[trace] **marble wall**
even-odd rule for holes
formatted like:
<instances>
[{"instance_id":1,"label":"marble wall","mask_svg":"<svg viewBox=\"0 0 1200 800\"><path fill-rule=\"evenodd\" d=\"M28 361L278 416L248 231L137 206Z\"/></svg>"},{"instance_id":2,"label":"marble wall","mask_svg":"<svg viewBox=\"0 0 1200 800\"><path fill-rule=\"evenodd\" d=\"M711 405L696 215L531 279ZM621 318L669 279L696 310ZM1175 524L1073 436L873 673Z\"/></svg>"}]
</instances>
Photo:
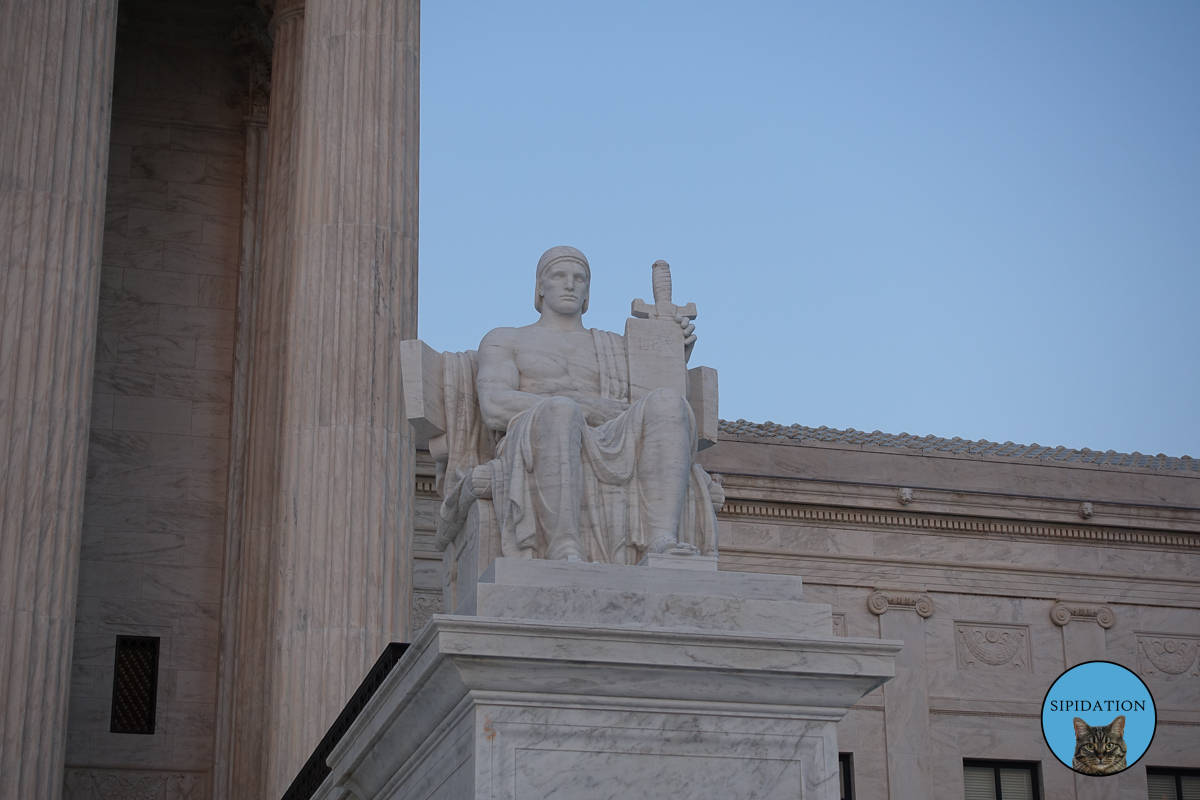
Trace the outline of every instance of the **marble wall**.
<instances>
[{"instance_id":1,"label":"marble wall","mask_svg":"<svg viewBox=\"0 0 1200 800\"><path fill-rule=\"evenodd\" d=\"M1200 663L1183 663L1200 630L1200 475L1192 472L1038 464L1016 459L910 454L880 448L827 446L748 438L726 439L703 455L706 468L722 476L728 499L721 513L721 569L795 573L805 580L805 599L833 606L836 632L847 636L903 639L895 680L864 698L839 725L839 748L854 755L856 797L866 800L917 797L961 799L963 758L1038 762L1046 798L1146 798L1145 766L1200 768ZM1077 776L1055 760L1042 739L1039 707L1048 688L1066 667L1098 658L1132 668L1146 681L1159 707L1159 731L1140 764L1113 780Z\"/></svg>"},{"instance_id":2,"label":"marble wall","mask_svg":"<svg viewBox=\"0 0 1200 800\"><path fill-rule=\"evenodd\" d=\"M123 0L119 27L90 442L68 738L68 790L78 797L111 796L110 787L147 784L172 796L207 797L212 757L222 573L244 134L241 108L228 102L239 86L227 40L234 22L227 4ZM119 634L161 636L156 733L152 736L108 733L115 638Z\"/></svg>"}]
</instances>

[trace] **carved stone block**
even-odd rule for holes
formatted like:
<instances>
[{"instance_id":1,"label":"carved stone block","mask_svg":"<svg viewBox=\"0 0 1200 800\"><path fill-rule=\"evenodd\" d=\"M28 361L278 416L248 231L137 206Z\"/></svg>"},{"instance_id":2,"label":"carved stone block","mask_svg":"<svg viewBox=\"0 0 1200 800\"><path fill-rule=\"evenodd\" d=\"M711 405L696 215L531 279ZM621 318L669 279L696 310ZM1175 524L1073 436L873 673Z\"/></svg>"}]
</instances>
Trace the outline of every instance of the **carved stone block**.
<instances>
[{"instance_id":1,"label":"carved stone block","mask_svg":"<svg viewBox=\"0 0 1200 800\"><path fill-rule=\"evenodd\" d=\"M414 633L423 628L433 614L443 613L443 597L441 593L429 592L414 592L413 595L411 624L410 628Z\"/></svg>"},{"instance_id":2,"label":"carved stone block","mask_svg":"<svg viewBox=\"0 0 1200 800\"><path fill-rule=\"evenodd\" d=\"M958 669L989 669L999 671L1030 671L1030 638L1027 626L1002 625L968 622L957 622L955 626L957 662Z\"/></svg>"},{"instance_id":3,"label":"carved stone block","mask_svg":"<svg viewBox=\"0 0 1200 800\"><path fill-rule=\"evenodd\" d=\"M64 775L64 800L184 800L206 800L210 797L208 777L207 773L172 771L80 768L68 767Z\"/></svg>"},{"instance_id":4,"label":"carved stone block","mask_svg":"<svg viewBox=\"0 0 1200 800\"><path fill-rule=\"evenodd\" d=\"M1137 637L1137 655L1139 671L1141 675L1166 680L1183 680L1200 678L1200 637L1138 632Z\"/></svg>"},{"instance_id":5,"label":"carved stone block","mask_svg":"<svg viewBox=\"0 0 1200 800\"><path fill-rule=\"evenodd\" d=\"M654 319L627 319L625 330L625 340L627 351L630 401L634 402L654 390L661 388L675 389L685 398L688 393L688 376L684 350L684 339L680 326L672 320Z\"/></svg>"}]
</instances>

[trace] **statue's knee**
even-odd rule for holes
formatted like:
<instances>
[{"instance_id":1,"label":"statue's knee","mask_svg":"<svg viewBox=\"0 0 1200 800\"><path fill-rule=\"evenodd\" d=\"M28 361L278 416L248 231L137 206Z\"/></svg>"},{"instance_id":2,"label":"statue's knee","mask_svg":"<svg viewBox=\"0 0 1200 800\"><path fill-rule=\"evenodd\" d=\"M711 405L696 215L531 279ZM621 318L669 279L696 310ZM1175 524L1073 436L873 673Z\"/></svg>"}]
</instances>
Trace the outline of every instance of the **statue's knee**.
<instances>
[{"instance_id":1,"label":"statue's knee","mask_svg":"<svg viewBox=\"0 0 1200 800\"><path fill-rule=\"evenodd\" d=\"M546 400L538 410L534 420L535 426L543 430L566 431L586 425L582 412L578 404L572 398L554 397Z\"/></svg>"}]
</instances>

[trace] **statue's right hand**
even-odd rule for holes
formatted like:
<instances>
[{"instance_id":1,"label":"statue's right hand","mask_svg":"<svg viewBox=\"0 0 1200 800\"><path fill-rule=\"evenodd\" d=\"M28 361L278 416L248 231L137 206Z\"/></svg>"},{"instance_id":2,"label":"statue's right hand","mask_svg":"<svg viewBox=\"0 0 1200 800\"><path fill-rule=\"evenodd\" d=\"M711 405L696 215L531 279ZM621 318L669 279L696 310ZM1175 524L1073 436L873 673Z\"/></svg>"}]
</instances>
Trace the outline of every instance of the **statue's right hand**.
<instances>
[{"instance_id":1,"label":"statue's right hand","mask_svg":"<svg viewBox=\"0 0 1200 800\"><path fill-rule=\"evenodd\" d=\"M471 493L477 498L489 498L492 496L491 473L491 467L487 464L483 464L475 467L472 471L471 480Z\"/></svg>"}]
</instances>

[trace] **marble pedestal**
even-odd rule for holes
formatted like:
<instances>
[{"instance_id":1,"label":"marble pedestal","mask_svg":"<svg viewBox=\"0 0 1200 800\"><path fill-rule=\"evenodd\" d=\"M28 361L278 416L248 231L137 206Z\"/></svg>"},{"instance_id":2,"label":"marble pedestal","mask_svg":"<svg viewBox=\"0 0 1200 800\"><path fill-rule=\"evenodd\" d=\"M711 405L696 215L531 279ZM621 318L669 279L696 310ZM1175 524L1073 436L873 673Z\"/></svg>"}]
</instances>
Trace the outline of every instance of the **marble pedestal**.
<instances>
[{"instance_id":1,"label":"marble pedestal","mask_svg":"<svg viewBox=\"0 0 1200 800\"><path fill-rule=\"evenodd\" d=\"M803 602L801 580L793 576L717 572L715 562L680 555L637 567L497 558L453 615L434 615L328 759L332 772L314 796L319 800L376 799L688 798L837 800L837 722L857 700L894 675L894 659L902 642L833 637L830 606Z\"/></svg>"}]
</instances>

